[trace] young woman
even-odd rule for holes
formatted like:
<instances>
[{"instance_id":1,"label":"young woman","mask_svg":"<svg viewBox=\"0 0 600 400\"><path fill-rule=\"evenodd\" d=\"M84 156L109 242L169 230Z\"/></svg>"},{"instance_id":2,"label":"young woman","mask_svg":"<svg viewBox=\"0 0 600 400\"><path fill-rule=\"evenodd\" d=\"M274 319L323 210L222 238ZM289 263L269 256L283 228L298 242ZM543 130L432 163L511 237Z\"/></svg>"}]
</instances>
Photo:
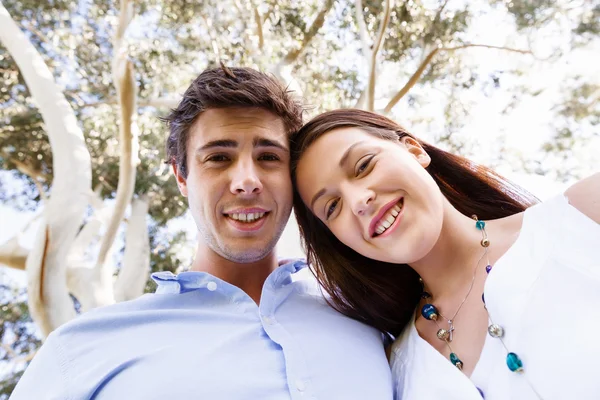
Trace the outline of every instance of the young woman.
<instances>
[{"instance_id":1,"label":"young woman","mask_svg":"<svg viewBox=\"0 0 600 400\"><path fill-rule=\"evenodd\" d=\"M292 171L296 189L295 210L310 263L335 309L396 336L390 355L397 399L423 400L436 399L599 399L600 391L600 173L579 182L560 195L543 203L489 169L425 143L385 117L360 110L336 110L315 117L292 140Z\"/></svg>"}]
</instances>

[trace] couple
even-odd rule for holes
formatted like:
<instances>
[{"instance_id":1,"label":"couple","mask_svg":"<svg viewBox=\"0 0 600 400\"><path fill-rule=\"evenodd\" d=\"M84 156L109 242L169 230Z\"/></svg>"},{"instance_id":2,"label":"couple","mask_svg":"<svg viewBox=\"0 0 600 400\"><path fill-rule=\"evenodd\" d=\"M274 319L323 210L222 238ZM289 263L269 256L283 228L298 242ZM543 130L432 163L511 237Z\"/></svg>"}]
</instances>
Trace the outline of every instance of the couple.
<instances>
[{"instance_id":1,"label":"couple","mask_svg":"<svg viewBox=\"0 0 600 400\"><path fill-rule=\"evenodd\" d=\"M342 400L363 399L593 399L600 393L597 362L600 357L600 262L595 251L600 242L600 174L585 179L544 204L488 169L424 143L387 118L360 110L338 110L319 115L302 127L302 106L273 78L249 68L219 68L205 71L190 85L178 107L167 118L170 130L166 150L181 192L187 199L198 230L198 250L189 272L153 274L158 290L141 298L88 312L51 333L22 378L10 399L247 399L251 400L310 399ZM293 203L311 267L322 289L297 273L307 266L304 261L278 262L273 250L288 220Z\"/></svg>"}]
</instances>

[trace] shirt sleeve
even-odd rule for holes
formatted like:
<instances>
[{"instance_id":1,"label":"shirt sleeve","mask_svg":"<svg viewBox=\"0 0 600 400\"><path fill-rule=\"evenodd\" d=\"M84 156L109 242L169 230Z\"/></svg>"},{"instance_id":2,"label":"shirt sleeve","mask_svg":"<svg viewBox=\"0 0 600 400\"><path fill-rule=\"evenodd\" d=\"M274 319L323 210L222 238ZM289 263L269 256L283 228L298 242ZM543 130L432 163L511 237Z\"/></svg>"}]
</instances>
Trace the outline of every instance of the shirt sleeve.
<instances>
[{"instance_id":1,"label":"shirt sleeve","mask_svg":"<svg viewBox=\"0 0 600 400\"><path fill-rule=\"evenodd\" d=\"M66 371L66 364L61 350L51 334L39 350L27 368L10 396L9 400L29 400L36 399L59 400L66 400L70 399L67 390L65 371Z\"/></svg>"}]
</instances>

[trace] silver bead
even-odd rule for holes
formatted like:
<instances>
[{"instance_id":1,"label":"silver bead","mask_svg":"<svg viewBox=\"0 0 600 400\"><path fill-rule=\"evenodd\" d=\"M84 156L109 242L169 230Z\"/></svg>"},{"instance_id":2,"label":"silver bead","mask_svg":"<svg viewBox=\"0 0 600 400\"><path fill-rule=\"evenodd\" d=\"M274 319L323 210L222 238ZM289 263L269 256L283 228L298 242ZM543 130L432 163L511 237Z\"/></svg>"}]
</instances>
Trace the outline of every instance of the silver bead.
<instances>
[{"instance_id":1,"label":"silver bead","mask_svg":"<svg viewBox=\"0 0 600 400\"><path fill-rule=\"evenodd\" d=\"M447 341L449 338L450 334L448 330L444 329L439 329L437 332L437 338L443 341Z\"/></svg>"},{"instance_id":2,"label":"silver bead","mask_svg":"<svg viewBox=\"0 0 600 400\"><path fill-rule=\"evenodd\" d=\"M504 333L504 332L503 328L499 325L495 324L491 324L488 328L488 332L490 335L491 336L495 338L499 338L503 337Z\"/></svg>"}]
</instances>

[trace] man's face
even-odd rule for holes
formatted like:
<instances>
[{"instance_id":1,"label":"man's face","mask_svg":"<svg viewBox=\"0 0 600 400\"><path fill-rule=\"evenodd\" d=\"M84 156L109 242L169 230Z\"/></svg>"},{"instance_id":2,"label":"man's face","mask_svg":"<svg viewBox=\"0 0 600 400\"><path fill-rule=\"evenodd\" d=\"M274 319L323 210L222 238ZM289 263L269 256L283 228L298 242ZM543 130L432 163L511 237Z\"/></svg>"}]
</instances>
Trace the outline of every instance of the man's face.
<instances>
[{"instance_id":1,"label":"man's face","mask_svg":"<svg viewBox=\"0 0 600 400\"><path fill-rule=\"evenodd\" d=\"M185 178L174 168L181 193L188 198L189 206L200 235L211 250L228 260L239 263L257 262L267 256L274 248L288 220L292 205L292 188L289 171L289 146L283 123L280 118L266 110L249 108L230 108L226 109L210 109L202 113L190 129L187 147L187 160L188 174Z\"/></svg>"}]
</instances>

